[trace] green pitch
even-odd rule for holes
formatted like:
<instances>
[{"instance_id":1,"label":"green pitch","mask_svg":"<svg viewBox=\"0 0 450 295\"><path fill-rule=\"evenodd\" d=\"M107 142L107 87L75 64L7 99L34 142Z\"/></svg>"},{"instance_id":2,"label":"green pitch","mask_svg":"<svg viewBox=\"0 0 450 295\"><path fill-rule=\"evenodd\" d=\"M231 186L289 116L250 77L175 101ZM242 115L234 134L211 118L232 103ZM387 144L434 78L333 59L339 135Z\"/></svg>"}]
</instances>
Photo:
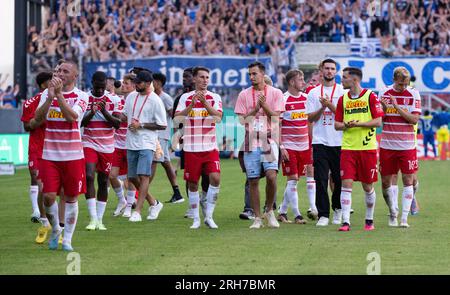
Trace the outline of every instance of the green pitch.
<instances>
[{"instance_id":1,"label":"green pitch","mask_svg":"<svg viewBox=\"0 0 450 295\"><path fill-rule=\"evenodd\" d=\"M381 274L450 274L450 238L449 215L450 210L448 173L450 162L421 162L419 175L420 189L417 197L421 208L419 215L409 217L410 229L391 228L387 226L387 209L381 194L380 182L376 183L377 197L374 232L363 232L365 206L360 184L355 185L353 197L352 231L346 233L337 231L337 225L331 225L325 228L316 228L314 221L304 225L284 224L277 230L266 228L259 230L249 230L250 221L244 221L237 218L243 207L243 185L245 180L236 160L222 161L222 177L221 190L214 219L219 226L218 230L207 229L204 225L198 230L190 230L191 220L183 218L187 205L187 201L181 204L165 204L157 222L146 221L147 206L141 223L131 223L124 217L111 217L117 202L114 192L110 191L110 201L105 213L104 223L109 230L102 232L88 232L84 228L88 223L88 215L84 195L79 198L80 213L72 245L81 258L81 274L365 274L369 263L367 257L370 252L378 252L381 260ZM28 195L29 178L27 169L21 169L14 177L0 176L0 221L1 227L0 252L0 274L65 274L69 263L66 252L47 250L47 244L37 245L34 241L38 225L30 222L31 206ZM170 199L172 191L162 167L158 167L157 175L150 189L153 195L163 202ZM303 178L299 184L300 209L306 216L307 203L305 182ZM278 183L278 202L281 202L286 180L280 176ZM180 173L178 182L184 186Z\"/></svg>"}]
</instances>

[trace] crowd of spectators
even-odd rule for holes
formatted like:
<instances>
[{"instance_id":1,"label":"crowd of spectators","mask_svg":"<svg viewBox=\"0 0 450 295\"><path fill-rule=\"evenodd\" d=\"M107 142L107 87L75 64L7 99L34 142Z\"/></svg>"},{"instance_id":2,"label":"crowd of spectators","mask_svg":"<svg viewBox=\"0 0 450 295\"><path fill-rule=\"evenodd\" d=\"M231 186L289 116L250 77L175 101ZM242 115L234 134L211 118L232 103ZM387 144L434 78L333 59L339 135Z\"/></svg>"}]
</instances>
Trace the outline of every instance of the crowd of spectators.
<instances>
[{"instance_id":1,"label":"crowd of spectators","mask_svg":"<svg viewBox=\"0 0 450 295\"><path fill-rule=\"evenodd\" d=\"M4 75L0 72L0 109L6 109L17 108L20 102L19 94L20 90L18 83L14 86L11 85L7 86L6 85L9 76L8 74Z\"/></svg>"}]
</instances>

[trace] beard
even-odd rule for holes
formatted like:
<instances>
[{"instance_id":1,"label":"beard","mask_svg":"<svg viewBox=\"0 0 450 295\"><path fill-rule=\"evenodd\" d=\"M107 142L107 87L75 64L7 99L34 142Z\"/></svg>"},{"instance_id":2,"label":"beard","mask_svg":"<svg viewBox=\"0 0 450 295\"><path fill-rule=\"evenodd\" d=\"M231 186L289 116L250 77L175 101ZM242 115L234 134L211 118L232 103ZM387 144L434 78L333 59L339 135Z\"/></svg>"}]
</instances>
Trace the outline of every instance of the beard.
<instances>
[{"instance_id":1,"label":"beard","mask_svg":"<svg viewBox=\"0 0 450 295\"><path fill-rule=\"evenodd\" d=\"M323 79L328 82L330 82L334 80L335 79L334 75L332 78L329 78L325 76L324 75Z\"/></svg>"}]
</instances>

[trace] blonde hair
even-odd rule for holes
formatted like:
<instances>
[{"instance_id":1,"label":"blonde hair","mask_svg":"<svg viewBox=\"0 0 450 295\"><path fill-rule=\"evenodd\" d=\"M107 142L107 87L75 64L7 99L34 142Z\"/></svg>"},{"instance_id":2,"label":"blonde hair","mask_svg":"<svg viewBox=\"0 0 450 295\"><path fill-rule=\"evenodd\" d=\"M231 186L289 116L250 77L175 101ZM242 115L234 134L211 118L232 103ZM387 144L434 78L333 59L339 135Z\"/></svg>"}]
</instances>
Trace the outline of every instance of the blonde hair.
<instances>
[{"instance_id":1,"label":"blonde hair","mask_svg":"<svg viewBox=\"0 0 450 295\"><path fill-rule=\"evenodd\" d=\"M268 75L264 75L264 80L265 84L272 86L273 86L273 83L271 79Z\"/></svg>"},{"instance_id":2,"label":"blonde hair","mask_svg":"<svg viewBox=\"0 0 450 295\"><path fill-rule=\"evenodd\" d=\"M400 66L394 69L394 81L403 81L407 79L409 80L410 78L410 74L408 70L404 67Z\"/></svg>"}]
</instances>

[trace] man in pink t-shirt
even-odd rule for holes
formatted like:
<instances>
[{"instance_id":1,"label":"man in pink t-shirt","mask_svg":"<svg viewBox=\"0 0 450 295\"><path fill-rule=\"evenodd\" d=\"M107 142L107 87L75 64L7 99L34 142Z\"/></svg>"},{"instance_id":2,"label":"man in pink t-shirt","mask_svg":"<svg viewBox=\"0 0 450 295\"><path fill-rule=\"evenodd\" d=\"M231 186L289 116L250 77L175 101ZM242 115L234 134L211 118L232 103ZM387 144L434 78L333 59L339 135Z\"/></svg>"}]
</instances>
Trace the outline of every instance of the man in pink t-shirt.
<instances>
[{"instance_id":1,"label":"man in pink t-shirt","mask_svg":"<svg viewBox=\"0 0 450 295\"><path fill-rule=\"evenodd\" d=\"M250 186L250 194L255 215L254 223L249 227L257 229L263 227L260 210L259 185L259 180L261 172L261 166L263 167L267 181L266 186L266 207L268 211L265 214L269 227L279 227L272 208L275 196L278 166L279 144L279 118L284 109L283 91L268 85L264 83L265 66L259 62L254 62L248 66L249 74L252 86L240 92L235 107L235 112L239 117L240 121L245 127L244 160L247 176Z\"/></svg>"}]
</instances>

